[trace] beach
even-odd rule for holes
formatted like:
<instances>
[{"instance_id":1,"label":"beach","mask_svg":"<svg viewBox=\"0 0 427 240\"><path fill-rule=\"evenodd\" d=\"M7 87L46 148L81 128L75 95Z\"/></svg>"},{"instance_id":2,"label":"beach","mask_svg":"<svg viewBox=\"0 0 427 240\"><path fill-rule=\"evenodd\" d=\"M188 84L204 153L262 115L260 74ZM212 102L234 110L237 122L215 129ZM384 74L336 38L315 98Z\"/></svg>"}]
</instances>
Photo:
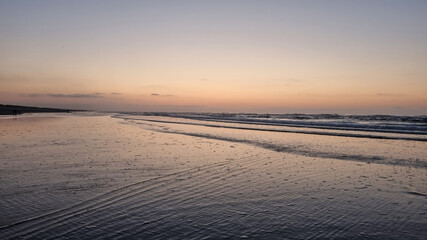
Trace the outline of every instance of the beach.
<instances>
[{"instance_id":1,"label":"beach","mask_svg":"<svg viewBox=\"0 0 427 240\"><path fill-rule=\"evenodd\" d=\"M370 129L332 129L320 130L311 126L277 126L249 122L211 121L205 118L185 118L174 116L143 116L127 114L86 113L38 113L0 119L0 239L11 239L224 239L427 239L427 143L425 135L409 128L372 133Z\"/></svg>"}]
</instances>

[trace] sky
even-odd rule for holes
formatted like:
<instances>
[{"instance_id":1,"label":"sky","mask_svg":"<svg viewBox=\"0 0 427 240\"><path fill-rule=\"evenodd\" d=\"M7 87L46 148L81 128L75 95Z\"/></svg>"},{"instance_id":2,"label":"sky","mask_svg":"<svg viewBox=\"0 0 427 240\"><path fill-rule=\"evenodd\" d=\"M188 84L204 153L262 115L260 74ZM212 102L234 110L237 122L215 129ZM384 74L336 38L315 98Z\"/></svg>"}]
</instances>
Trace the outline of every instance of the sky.
<instances>
[{"instance_id":1,"label":"sky","mask_svg":"<svg viewBox=\"0 0 427 240\"><path fill-rule=\"evenodd\" d=\"M168 1L164 0L142 1L99 1L1 0L0 5L0 104L10 104L109 111L166 111L213 112L304 113L427 115L427 0L300 1L262 0Z\"/></svg>"}]
</instances>

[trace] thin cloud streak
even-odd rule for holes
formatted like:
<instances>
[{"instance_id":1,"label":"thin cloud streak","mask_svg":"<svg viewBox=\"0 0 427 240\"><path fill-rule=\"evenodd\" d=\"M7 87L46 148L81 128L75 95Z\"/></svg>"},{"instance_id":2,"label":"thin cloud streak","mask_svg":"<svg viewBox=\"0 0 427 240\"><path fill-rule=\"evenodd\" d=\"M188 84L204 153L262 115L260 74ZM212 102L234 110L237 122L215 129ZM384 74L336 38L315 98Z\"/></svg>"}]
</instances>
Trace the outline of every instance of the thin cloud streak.
<instances>
[{"instance_id":1,"label":"thin cloud streak","mask_svg":"<svg viewBox=\"0 0 427 240\"><path fill-rule=\"evenodd\" d=\"M376 96L383 97L405 97L408 95L402 94L398 94L382 93L377 93Z\"/></svg>"},{"instance_id":2,"label":"thin cloud streak","mask_svg":"<svg viewBox=\"0 0 427 240\"><path fill-rule=\"evenodd\" d=\"M83 93L69 94L57 94L50 93L46 94L22 94L22 96L31 97L45 97L62 98L86 98L90 99L97 98L104 98L101 93L95 93L87 94Z\"/></svg>"},{"instance_id":3,"label":"thin cloud streak","mask_svg":"<svg viewBox=\"0 0 427 240\"><path fill-rule=\"evenodd\" d=\"M128 106L137 107L177 107L194 108L203 108L206 106L200 105L163 105L147 104L128 104Z\"/></svg>"},{"instance_id":4,"label":"thin cloud streak","mask_svg":"<svg viewBox=\"0 0 427 240\"><path fill-rule=\"evenodd\" d=\"M166 95L155 93L151 93L151 96L158 97L172 97L175 95L169 94L164 94Z\"/></svg>"}]
</instances>

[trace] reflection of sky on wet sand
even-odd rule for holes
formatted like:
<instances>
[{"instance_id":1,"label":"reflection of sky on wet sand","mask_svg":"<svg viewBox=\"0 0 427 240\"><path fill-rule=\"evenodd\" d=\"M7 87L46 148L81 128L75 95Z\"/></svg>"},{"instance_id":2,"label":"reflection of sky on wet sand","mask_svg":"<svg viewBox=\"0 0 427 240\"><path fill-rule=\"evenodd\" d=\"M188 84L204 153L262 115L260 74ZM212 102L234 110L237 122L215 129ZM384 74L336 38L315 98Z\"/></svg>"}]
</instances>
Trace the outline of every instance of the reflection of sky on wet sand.
<instances>
[{"instance_id":1,"label":"reflection of sky on wet sand","mask_svg":"<svg viewBox=\"0 0 427 240\"><path fill-rule=\"evenodd\" d=\"M0 225L4 226L33 217L30 221L1 229L0 236L11 238L21 236L46 238L54 233L57 237L92 238L97 236L202 238L241 237L275 238L282 236L333 238L360 237L389 238L399 237L407 238L424 236L426 220L426 168L342 160L276 151L249 144L154 131L181 131L270 142L313 152L320 151L400 158L418 157L424 152L423 143L403 144L399 141L341 139L336 137L272 133L164 124L139 125L106 116L66 116L53 114L48 117L20 117L15 120L1 120L0 129L1 170L2 174L0 206L3 210ZM40 217L51 211L52 215Z\"/></svg>"}]
</instances>

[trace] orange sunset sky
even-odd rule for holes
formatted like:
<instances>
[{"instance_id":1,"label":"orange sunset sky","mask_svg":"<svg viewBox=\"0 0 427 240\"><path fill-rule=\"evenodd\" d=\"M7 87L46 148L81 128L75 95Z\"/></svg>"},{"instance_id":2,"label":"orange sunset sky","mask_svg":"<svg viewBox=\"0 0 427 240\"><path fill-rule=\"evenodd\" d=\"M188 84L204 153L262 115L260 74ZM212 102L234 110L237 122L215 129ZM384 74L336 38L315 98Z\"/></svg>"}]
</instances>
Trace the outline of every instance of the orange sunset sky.
<instances>
[{"instance_id":1,"label":"orange sunset sky","mask_svg":"<svg viewBox=\"0 0 427 240\"><path fill-rule=\"evenodd\" d=\"M427 1L233 1L0 1L0 104L6 104L118 111L186 111L300 113L409 114L427 114Z\"/></svg>"}]
</instances>

